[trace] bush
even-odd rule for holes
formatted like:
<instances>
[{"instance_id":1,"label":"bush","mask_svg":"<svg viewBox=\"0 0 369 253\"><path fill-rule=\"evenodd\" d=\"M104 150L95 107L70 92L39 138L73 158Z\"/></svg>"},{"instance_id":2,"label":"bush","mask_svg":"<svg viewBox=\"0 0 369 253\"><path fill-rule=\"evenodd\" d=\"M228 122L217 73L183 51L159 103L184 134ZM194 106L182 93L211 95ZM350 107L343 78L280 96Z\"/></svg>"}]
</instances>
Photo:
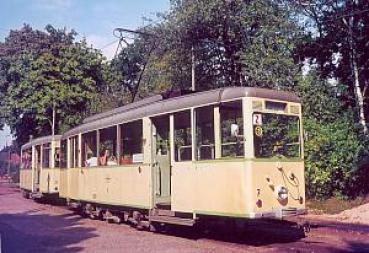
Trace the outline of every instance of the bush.
<instances>
[{"instance_id":1,"label":"bush","mask_svg":"<svg viewBox=\"0 0 369 253\"><path fill-rule=\"evenodd\" d=\"M366 147L366 141L362 139L357 129L351 116L347 113L342 115L335 121L323 124L313 119L305 119L304 125L307 137L305 143L305 162L306 184L307 196L311 198L321 199L325 199L333 196L343 198L352 198L368 191L368 174L364 173L368 171L368 162Z\"/></svg>"}]
</instances>

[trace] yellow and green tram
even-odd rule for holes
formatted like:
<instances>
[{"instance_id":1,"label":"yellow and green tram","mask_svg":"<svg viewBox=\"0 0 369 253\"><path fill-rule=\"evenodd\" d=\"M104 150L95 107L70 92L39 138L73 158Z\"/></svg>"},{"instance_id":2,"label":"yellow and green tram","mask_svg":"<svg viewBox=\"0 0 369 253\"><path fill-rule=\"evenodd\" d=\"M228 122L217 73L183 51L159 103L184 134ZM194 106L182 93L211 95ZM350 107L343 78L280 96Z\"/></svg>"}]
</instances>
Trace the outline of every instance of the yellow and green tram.
<instances>
[{"instance_id":1,"label":"yellow and green tram","mask_svg":"<svg viewBox=\"0 0 369 253\"><path fill-rule=\"evenodd\" d=\"M138 225L145 225L164 223L192 225L199 219L225 217L243 219L268 218L278 218L305 213L305 190L301 106L299 98L292 93L251 87L229 87L171 97L158 95L109 111L86 118L82 124L64 133L61 138L60 151L60 178L58 186L59 196L66 199L70 205L80 208L91 216L130 221ZM34 180L31 188L33 192L37 187ZM29 152L29 144L22 152ZM37 150L37 145L32 145L32 151ZM40 192L45 188L39 185Z\"/></svg>"},{"instance_id":2,"label":"yellow and green tram","mask_svg":"<svg viewBox=\"0 0 369 253\"><path fill-rule=\"evenodd\" d=\"M53 136L46 136L35 139L32 140L21 147L21 156L20 187L25 197L39 198L45 196L57 196L59 192L60 158L60 141L61 135L55 135Z\"/></svg>"}]
</instances>

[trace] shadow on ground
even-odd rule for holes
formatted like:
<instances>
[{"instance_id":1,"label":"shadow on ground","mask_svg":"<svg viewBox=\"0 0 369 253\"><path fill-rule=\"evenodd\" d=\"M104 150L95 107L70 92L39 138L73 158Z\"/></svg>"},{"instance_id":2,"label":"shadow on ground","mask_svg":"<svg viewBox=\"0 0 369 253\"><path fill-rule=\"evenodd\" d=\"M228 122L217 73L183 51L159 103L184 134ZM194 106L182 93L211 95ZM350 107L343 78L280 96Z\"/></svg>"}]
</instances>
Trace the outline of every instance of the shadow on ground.
<instances>
[{"instance_id":1,"label":"shadow on ground","mask_svg":"<svg viewBox=\"0 0 369 253\"><path fill-rule=\"evenodd\" d=\"M87 228L78 225L81 218L77 215L72 214L51 216L46 214L39 214L32 212L24 212L26 213L12 214L0 214L0 231L2 243L2 253L35 252L79 252L83 250L83 248L75 245L83 241L97 236L94 228Z\"/></svg>"},{"instance_id":2,"label":"shadow on ground","mask_svg":"<svg viewBox=\"0 0 369 253\"><path fill-rule=\"evenodd\" d=\"M351 252L361 252L359 253L369 252L369 242L366 243L362 242L350 241L346 241L347 246L347 250L343 251L339 251L338 253Z\"/></svg>"},{"instance_id":3,"label":"shadow on ground","mask_svg":"<svg viewBox=\"0 0 369 253\"><path fill-rule=\"evenodd\" d=\"M190 228L186 227L172 227L168 228L163 232L170 236L182 237L195 240L202 239L207 239L240 244L245 244L251 246L265 246L273 244L288 243L295 242L305 237L304 231L298 227L296 223L286 222L275 222L262 221L258 222L249 222L240 227L233 226L232 224L219 224L215 225Z\"/></svg>"}]
</instances>

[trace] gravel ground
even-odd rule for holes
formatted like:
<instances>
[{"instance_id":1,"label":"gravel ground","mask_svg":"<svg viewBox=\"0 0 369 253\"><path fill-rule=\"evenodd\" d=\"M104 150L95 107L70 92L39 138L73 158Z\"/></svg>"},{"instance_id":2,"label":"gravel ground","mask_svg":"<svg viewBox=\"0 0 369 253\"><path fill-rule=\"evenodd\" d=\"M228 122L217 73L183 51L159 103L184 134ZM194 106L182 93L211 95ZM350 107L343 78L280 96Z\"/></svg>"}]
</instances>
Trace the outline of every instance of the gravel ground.
<instances>
[{"instance_id":1,"label":"gravel ground","mask_svg":"<svg viewBox=\"0 0 369 253\"><path fill-rule=\"evenodd\" d=\"M332 215L332 218L335 219L339 220L343 222L353 223L367 225L369 226L369 203L362 205L349 210L346 210L336 215Z\"/></svg>"},{"instance_id":2,"label":"gravel ground","mask_svg":"<svg viewBox=\"0 0 369 253\"><path fill-rule=\"evenodd\" d=\"M145 231L139 231L127 225L109 224L105 222L83 218L64 207L37 203L31 200L24 199L17 188L12 187L5 183L0 182L0 229L2 253L33 252L135 252L158 252L162 253L171 252L271 252L369 252L369 226L338 223L327 220L312 219L312 231L305 236L293 226L277 224L261 225L257 226L251 225L244 230L230 231L219 229L203 232L193 229L188 229L180 227L171 229L164 233L153 233Z\"/></svg>"}]
</instances>

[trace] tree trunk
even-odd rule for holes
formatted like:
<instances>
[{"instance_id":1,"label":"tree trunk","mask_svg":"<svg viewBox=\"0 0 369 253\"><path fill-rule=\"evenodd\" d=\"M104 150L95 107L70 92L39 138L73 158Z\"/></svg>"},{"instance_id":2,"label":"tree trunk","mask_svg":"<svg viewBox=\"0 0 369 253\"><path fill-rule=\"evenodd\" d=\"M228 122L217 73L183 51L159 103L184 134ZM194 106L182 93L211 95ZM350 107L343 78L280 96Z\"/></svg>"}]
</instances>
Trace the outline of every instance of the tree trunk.
<instances>
[{"instance_id":1,"label":"tree trunk","mask_svg":"<svg viewBox=\"0 0 369 253\"><path fill-rule=\"evenodd\" d=\"M359 121L363 128L363 131L366 136L368 133L368 128L366 122L364 106L364 96L360 86L359 74L359 70L358 66L357 59L356 45L354 45L353 34L354 18L353 14L349 19L349 23L344 17L343 20L344 24L347 26L348 30L348 34L349 38L348 39L350 50L350 58L353 75L354 81L354 90L356 102L357 105L359 110ZM358 4L356 1L353 1L353 6Z\"/></svg>"}]
</instances>

